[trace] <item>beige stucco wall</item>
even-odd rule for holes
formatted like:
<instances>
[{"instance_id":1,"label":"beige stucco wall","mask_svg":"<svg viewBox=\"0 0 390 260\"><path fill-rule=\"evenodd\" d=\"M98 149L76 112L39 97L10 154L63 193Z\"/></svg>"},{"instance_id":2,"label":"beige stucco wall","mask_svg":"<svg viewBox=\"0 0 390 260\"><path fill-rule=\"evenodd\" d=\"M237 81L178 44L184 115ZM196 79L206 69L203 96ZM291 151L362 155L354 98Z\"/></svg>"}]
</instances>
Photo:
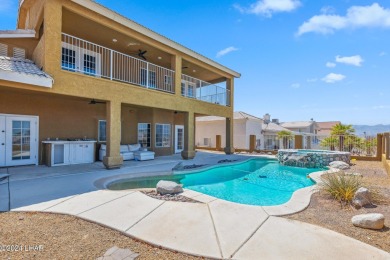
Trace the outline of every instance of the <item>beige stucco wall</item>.
<instances>
[{"instance_id":1,"label":"beige stucco wall","mask_svg":"<svg viewBox=\"0 0 390 260\"><path fill-rule=\"evenodd\" d=\"M174 138L174 124L185 124L184 116L185 112L191 120L185 126L189 138L185 141L189 149L193 149L194 140L192 136L195 129L193 121L194 115L213 115L232 118L233 114L233 106L228 107L187 98L181 96L180 89L181 80L176 80L176 93L172 94L153 90L129 84L67 71L61 70L61 36L63 19L62 13L65 9L87 18L126 35L132 35L142 41L167 52L175 58L176 79L180 79L182 67L180 61L184 59L214 73L219 73L222 78L226 78L233 94L234 77L219 69L211 66L172 48L133 31L116 22L78 5L70 1L58 0L41 0L37 1L25 0L19 15L18 29L39 29L42 20L44 23L43 37L39 40L32 40L33 44L24 39L15 39L19 45L27 44L28 54L40 67L44 67L44 71L54 78L54 84L52 88L44 88L11 82L0 81L0 86L18 89L26 93L35 93L35 98L40 102L19 102L3 104L0 108L0 113L21 113L25 115L25 111L42 116L41 126L43 130L40 137L55 136L70 135L69 129L54 126L53 122L58 123L60 117L62 125L68 125L82 130L73 130L75 135L97 135L97 123L92 121L112 111L109 118L112 118L111 124L117 124L122 120L122 132L118 131L116 127L110 128L109 136L114 142L107 148L119 150L118 139L129 144L137 141L136 126L130 122L149 120L152 124L152 140L154 140L155 123L171 123L172 135L172 142ZM92 99L103 100L112 105L113 109L98 108L98 112L88 107L85 111L79 106L84 106L86 100ZM122 108L121 114L117 113L118 103L125 107L150 107L151 111L129 113ZM156 155L173 153L173 144L168 148L156 148ZM10 100L16 98L14 94L10 94ZM69 102L75 102L71 109L69 106ZM71 98L82 98L82 101ZM50 114L45 111L55 111ZM22 99L29 99L25 95ZM41 107L37 103L46 105ZM230 103L233 104L233 96ZM176 110L179 114L173 114Z\"/></svg>"}]
</instances>

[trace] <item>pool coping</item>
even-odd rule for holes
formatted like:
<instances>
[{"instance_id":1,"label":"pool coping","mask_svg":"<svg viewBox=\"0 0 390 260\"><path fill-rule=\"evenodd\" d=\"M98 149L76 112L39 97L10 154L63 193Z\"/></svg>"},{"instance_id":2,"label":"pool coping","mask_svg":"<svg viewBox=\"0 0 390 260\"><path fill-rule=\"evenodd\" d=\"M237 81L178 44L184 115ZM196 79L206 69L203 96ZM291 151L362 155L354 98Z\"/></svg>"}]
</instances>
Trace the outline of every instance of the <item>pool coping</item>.
<instances>
[{"instance_id":1,"label":"pool coping","mask_svg":"<svg viewBox=\"0 0 390 260\"><path fill-rule=\"evenodd\" d=\"M321 183L321 175L328 173L332 173L340 171L340 170L333 168L328 168L330 169L313 172L307 175L315 183L314 185L296 190L288 201L280 205L268 206L252 205L239 203L225 200L199 192L183 188L184 192L179 195L204 203L209 203L218 200L235 204L262 208L269 216L284 216L294 214L305 210L310 204L312 194L318 191L318 184ZM110 184L116 181L123 180L124 178L128 179L144 177L166 176L168 172L155 172L155 175L150 175L150 173L144 173L136 176L128 174L122 174L103 178L94 182L94 186L100 189L111 191L106 187ZM240 164L257 158L252 156L251 158L237 162L223 164L224 166ZM172 173L168 175L190 174L194 172L199 172L199 168L193 170L177 173ZM133 191L148 191L156 189L154 188L139 188L135 189L126 189ZM201 171L223 166L222 165L212 165L203 169ZM272 158L263 157L263 158L272 159ZM148 196L145 193L144 196Z\"/></svg>"}]
</instances>

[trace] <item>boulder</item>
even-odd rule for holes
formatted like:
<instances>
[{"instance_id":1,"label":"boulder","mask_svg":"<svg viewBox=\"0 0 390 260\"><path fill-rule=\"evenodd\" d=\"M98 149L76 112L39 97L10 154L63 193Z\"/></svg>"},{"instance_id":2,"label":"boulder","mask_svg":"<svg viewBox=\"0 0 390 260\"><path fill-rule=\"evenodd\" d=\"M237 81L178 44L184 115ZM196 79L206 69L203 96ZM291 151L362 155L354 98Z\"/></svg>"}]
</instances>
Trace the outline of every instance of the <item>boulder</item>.
<instances>
[{"instance_id":1,"label":"boulder","mask_svg":"<svg viewBox=\"0 0 390 260\"><path fill-rule=\"evenodd\" d=\"M175 194L183 192L183 190L182 185L171 181L167 181L161 180L157 183L156 188L157 193L162 194L160 195L171 194Z\"/></svg>"},{"instance_id":2,"label":"boulder","mask_svg":"<svg viewBox=\"0 0 390 260\"><path fill-rule=\"evenodd\" d=\"M340 169L341 170L345 170L350 168L350 165L342 161L334 161L330 163L329 162L329 166L332 168Z\"/></svg>"},{"instance_id":3,"label":"boulder","mask_svg":"<svg viewBox=\"0 0 390 260\"><path fill-rule=\"evenodd\" d=\"M355 193L352 203L356 208L360 208L366 205L371 204L371 195L368 189L363 187L360 187Z\"/></svg>"},{"instance_id":4,"label":"boulder","mask_svg":"<svg viewBox=\"0 0 390 260\"><path fill-rule=\"evenodd\" d=\"M365 214L353 216L351 220L354 226L355 226L368 229L373 229L378 230L383 228L384 226L385 219L383 214L375 213L371 213L369 214Z\"/></svg>"}]
</instances>

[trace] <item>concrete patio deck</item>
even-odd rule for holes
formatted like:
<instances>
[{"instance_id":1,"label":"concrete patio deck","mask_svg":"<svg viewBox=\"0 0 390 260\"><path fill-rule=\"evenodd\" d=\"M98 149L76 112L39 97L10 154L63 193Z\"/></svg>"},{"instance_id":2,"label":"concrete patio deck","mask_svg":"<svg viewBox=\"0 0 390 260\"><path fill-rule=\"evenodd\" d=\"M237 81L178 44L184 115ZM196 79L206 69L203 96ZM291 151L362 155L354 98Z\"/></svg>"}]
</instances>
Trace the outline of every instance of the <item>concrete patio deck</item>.
<instances>
[{"instance_id":1,"label":"concrete patio deck","mask_svg":"<svg viewBox=\"0 0 390 260\"><path fill-rule=\"evenodd\" d=\"M351 258L356 259L390 259L390 254L356 240L320 227L276 216L291 213L292 208L305 208L309 201L297 200L296 205L287 204L282 208L252 206L232 203L189 190L184 191L184 195L204 203L191 203L164 201L154 199L134 190L117 191L99 190L94 184L97 180L117 175L125 175L140 176L167 172L179 162L186 164L213 164L222 159L246 160L248 156L236 155L228 156L221 154L198 153L196 160L183 161L178 157L167 157L148 162L129 162L121 169L109 171L99 168L97 164L85 168L71 168L68 172L59 168L49 168L51 172L42 167L45 172L34 167L28 172L14 168L7 171L11 174L11 205L14 211L32 211L53 212L74 215L107 226L144 241L181 252L213 258L252 259L337 259ZM304 190L299 193L308 193Z\"/></svg>"}]
</instances>

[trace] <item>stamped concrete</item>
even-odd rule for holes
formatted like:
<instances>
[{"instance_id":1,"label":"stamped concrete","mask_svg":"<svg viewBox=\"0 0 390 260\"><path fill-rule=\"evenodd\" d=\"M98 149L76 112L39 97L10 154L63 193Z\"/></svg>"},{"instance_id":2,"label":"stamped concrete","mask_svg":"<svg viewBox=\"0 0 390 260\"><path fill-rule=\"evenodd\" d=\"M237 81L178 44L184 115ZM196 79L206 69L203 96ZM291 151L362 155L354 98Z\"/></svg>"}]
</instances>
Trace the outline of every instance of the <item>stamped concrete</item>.
<instances>
[{"instance_id":1,"label":"stamped concrete","mask_svg":"<svg viewBox=\"0 0 390 260\"><path fill-rule=\"evenodd\" d=\"M198 203L181 203L166 201L163 205L126 232L127 233L148 242L158 245L188 253L197 255L201 255L214 258L221 258L221 254L215 232L213 223L206 204Z\"/></svg>"},{"instance_id":2,"label":"stamped concrete","mask_svg":"<svg viewBox=\"0 0 390 260\"><path fill-rule=\"evenodd\" d=\"M79 215L83 218L104 224L119 230L121 231L125 231L143 218L165 202L151 198L139 192L135 192L130 194L97 207L83 213Z\"/></svg>"},{"instance_id":3,"label":"stamped concrete","mask_svg":"<svg viewBox=\"0 0 390 260\"><path fill-rule=\"evenodd\" d=\"M64 213L76 215L107 203L119 198L125 196L134 192L135 191L129 191L115 192L115 193L105 190L93 191L95 192L86 193L76 196L71 199L64 201L61 203L45 209L45 211L49 212L60 213Z\"/></svg>"},{"instance_id":4,"label":"stamped concrete","mask_svg":"<svg viewBox=\"0 0 390 260\"><path fill-rule=\"evenodd\" d=\"M254 232L258 229L260 225L264 223L268 217L264 210L260 207L237 204L221 200L216 200L209 204L210 211L221 248L223 258L229 258L244 244L246 240L250 238Z\"/></svg>"},{"instance_id":5,"label":"stamped concrete","mask_svg":"<svg viewBox=\"0 0 390 260\"><path fill-rule=\"evenodd\" d=\"M277 217L270 217L259 229L254 235L233 257L235 259L356 259L389 259L389 254L364 243L324 228L301 222Z\"/></svg>"},{"instance_id":6,"label":"stamped concrete","mask_svg":"<svg viewBox=\"0 0 390 260\"><path fill-rule=\"evenodd\" d=\"M305 209L310 202L311 188L297 191L288 203L279 206L267 207L249 206L225 201L197 192L187 190L182 194L202 202L203 203L191 203L164 201L151 198L138 191L113 191L101 190L93 183L104 183L113 177L139 176L145 174L156 174L156 170L169 170L179 161L163 158L144 167L138 162L131 162L127 168L110 171L90 171L83 173L62 174L66 171L50 176L48 171L44 174L38 174L38 179L20 171L11 182L11 205L14 211L44 211L59 212L81 217L121 231L150 243L182 252L212 258L257 259L390 259L390 254L376 248L340 234L320 227L278 217ZM200 164L215 164L217 160L225 159L225 155L218 155L204 156L205 160L199 159ZM314 173L310 175L317 180L319 175ZM234 158L243 159L235 154Z\"/></svg>"}]
</instances>

